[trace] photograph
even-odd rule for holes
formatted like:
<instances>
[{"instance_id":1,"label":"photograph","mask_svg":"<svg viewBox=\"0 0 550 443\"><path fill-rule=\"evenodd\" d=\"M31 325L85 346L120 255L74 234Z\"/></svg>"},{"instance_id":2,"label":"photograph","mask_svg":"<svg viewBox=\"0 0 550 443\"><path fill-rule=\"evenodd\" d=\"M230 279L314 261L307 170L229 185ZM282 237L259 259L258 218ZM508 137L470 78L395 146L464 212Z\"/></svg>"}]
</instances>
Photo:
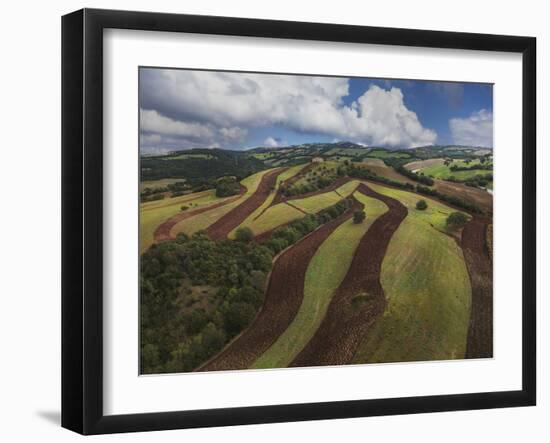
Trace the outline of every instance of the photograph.
<instances>
[{"instance_id":1,"label":"photograph","mask_svg":"<svg viewBox=\"0 0 550 443\"><path fill-rule=\"evenodd\" d=\"M221 371L478 359L493 358L493 84L414 79L326 76L318 74L220 71L177 67L140 66L138 70L139 168L139 272L139 370L141 375L209 371Z\"/></svg>"}]
</instances>

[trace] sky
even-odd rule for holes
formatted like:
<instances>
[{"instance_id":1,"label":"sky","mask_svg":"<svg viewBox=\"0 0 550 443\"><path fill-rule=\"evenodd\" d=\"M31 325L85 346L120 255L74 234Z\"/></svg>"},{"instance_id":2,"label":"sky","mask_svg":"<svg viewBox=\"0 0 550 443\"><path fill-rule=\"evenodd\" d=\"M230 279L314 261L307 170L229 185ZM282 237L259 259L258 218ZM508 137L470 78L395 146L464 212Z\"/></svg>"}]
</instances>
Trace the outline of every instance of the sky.
<instances>
[{"instance_id":1,"label":"sky","mask_svg":"<svg viewBox=\"0 0 550 443\"><path fill-rule=\"evenodd\" d=\"M369 146L406 149L426 145L461 145L493 147L493 100L492 85L487 84L364 78L330 77L150 68L139 68L140 150L141 154L166 152L195 148L216 148L242 150L258 147L279 147L305 143L349 141Z\"/></svg>"}]
</instances>

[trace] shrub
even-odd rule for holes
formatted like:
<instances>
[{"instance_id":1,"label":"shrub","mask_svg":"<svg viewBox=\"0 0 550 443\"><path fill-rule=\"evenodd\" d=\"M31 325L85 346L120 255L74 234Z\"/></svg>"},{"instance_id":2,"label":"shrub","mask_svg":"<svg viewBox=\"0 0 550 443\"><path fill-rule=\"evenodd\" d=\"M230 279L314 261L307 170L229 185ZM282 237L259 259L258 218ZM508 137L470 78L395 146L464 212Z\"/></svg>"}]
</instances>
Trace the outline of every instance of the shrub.
<instances>
[{"instance_id":1,"label":"shrub","mask_svg":"<svg viewBox=\"0 0 550 443\"><path fill-rule=\"evenodd\" d=\"M185 205L184 205L182 206L181 207L181 211L185 211L189 209L189 206Z\"/></svg>"},{"instance_id":2,"label":"shrub","mask_svg":"<svg viewBox=\"0 0 550 443\"><path fill-rule=\"evenodd\" d=\"M468 219L468 218L465 213L459 212L452 212L448 217L446 222L447 226L451 227L453 229L457 229L461 227L467 223Z\"/></svg>"},{"instance_id":3,"label":"shrub","mask_svg":"<svg viewBox=\"0 0 550 443\"><path fill-rule=\"evenodd\" d=\"M420 210L424 210L427 209L428 206L426 201L422 199L416 203L416 209Z\"/></svg>"},{"instance_id":4,"label":"shrub","mask_svg":"<svg viewBox=\"0 0 550 443\"><path fill-rule=\"evenodd\" d=\"M252 230L248 227L241 227L239 228L238 228L235 234L235 237L237 241L245 242L249 242L253 239L254 235Z\"/></svg>"},{"instance_id":5,"label":"shrub","mask_svg":"<svg viewBox=\"0 0 550 443\"><path fill-rule=\"evenodd\" d=\"M354 212L353 217L353 222L356 224L362 223L365 220L366 216L365 212L362 210L358 210Z\"/></svg>"}]
</instances>

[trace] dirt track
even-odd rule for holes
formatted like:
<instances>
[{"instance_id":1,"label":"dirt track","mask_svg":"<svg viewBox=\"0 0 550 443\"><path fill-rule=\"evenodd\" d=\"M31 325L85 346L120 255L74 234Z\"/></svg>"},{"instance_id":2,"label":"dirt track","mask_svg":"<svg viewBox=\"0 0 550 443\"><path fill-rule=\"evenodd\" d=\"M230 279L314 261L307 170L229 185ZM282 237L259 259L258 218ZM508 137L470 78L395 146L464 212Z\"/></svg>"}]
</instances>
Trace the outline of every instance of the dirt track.
<instances>
[{"instance_id":1,"label":"dirt track","mask_svg":"<svg viewBox=\"0 0 550 443\"><path fill-rule=\"evenodd\" d=\"M172 228L177 224L182 221L197 215L233 202L239 198L246 192L246 188L241 185L240 193L239 194L220 202L193 210L182 212L173 216L158 226L154 233L154 241L157 242L176 239L171 233Z\"/></svg>"},{"instance_id":2,"label":"dirt track","mask_svg":"<svg viewBox=\"0 0 550 443\"><path fill-rule=\"evenodd\" d=\"M270 277L263 307L251 325L222 352L197 370L202 371L229 370L248 368L261 354L267 350L288 327L295 317L301 305L303 298L305 274L310 261L320 246L337 227L352 216L354 210L359 208L360 204L354 200L355 206L336 219L322 226L283 252L275 262Z\"/></svg>"},{"instance_id":3,"label":"dirt track","mask_svg":"<svg viewBox=\"0 0 550 443\"><path fill-rule=\"evenodd\" d=\"M376 192L362 183L357 189L366 195L382 201L388 206L389 211L377 218L362 238L355 252L352 262L344 279L335 293L320 327L310 341L289 366L312 366L345 364L351 362L356 350L375 319L383 313L386 305L385 295L380 282L381 265L391 238L407 214L407 208L397 200ZM368 300L353 307L353 298L359 294L367 294Z\"/></svg>"},{"instance_id":4,"label":"dirt track","mask_svg":"<svg viewBox=\"0 0 550 443\"><path fill-rule=\"evenodd\" d=\"M288 168L279 168L265 174L262 178L255 192L241 204L234 208L207 228L206 232L211 239L216 240L221 240L226 239L228 234L237 227L251 214L264 203L273 189L275 188L277 176Z\"/></svg>"},{"instance_id":5,"label":"dirt track","mask_svg":"<svg viewBox=\"0 0 550 443\"><path fill-rule=\"evenodd\" d=\"M466 353L466 358L489 358L493 356L493 291L492 287L493 271L491 262L486 245L486 233L490 220L478 217L474 217L464 228L462 234L462 247L471 283L472 293L472 301Z\"/></svg>"}]
</instances>

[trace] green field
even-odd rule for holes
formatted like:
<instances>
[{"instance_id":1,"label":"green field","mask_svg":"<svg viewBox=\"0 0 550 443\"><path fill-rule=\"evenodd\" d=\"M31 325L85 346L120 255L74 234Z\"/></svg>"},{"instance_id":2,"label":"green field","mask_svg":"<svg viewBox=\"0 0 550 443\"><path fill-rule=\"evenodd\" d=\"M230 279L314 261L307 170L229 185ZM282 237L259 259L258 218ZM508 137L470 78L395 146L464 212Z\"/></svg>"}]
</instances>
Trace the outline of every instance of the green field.
<instances>
[{"instance_id":1,"label":"green field","mask_svg":"<svg viewBox=\"0 0 550 443\"><path fill-rule=\"evenodd\" d=\"M191 153L185 153L178 155L174 156L164 157L161 159L166 160L176 160L195 159L210 159L214 158L213 156L209 154Z\"/></svg>"},{"instance_id":2,"label":"green field","mask_svg":"<svg viewBox=\"0 0 550 443\"><path fill-rule=\"evenodd\" d=\"M142 203L140 207L140 254L150 247L154 240L154 233L157 227L166 220L182 211L181 207L185 205L193 209L224 200L215 196L214 190L210 190L201 192L173 198L169 198L157 201Z\"/></svg>"},{"instance_id":3,"label":"green field","mask_svg":"<svg viewBox=\"0 0 550 443\"><path fill-rule=\"evenodd\" d=\"M410 158L411 156L410 154L402 152L398 152L383 150L378 150L374 149L367 154L368 157L378 158L382 159L387 158Z\"/></svg>"},{"instance_id":4,"label":"green field","mask_svg":"<svg viewBox=\"0 0 550 443\"><path fill-rule=\"evenodd\" d=\"M332 148L324 153L324 155L329 156L337 155L350 156L362 156L367 154L368 150L369 149L353 148Z\"/></svg>"},{"instance_id":5,"label":"green field","mask_svg":"<svg viewBox=\"0 0 550 443\"><path fill-rule=\"evenodd\" d=\"M241 184L247 188L246 193L238 199L226 205L214 209L184 220L175 225L171 232L175 235L182 232L188 235L192 235L196 232L207 228L218 219L243 202L255 192L264 174L271 170L265 170L252 175L242 180Z\"/></svg>"},{"instance_id":6,"label":"green field","mask_svg":"<svg viewBox=\"0 0 550 443\"><path fill-rule=\"evenodd\" d=\"M453 171L449 168L453 165L462 166L471 166L480 164L479 160L473 160L468 164L463 160L455 160L448 166L442 164L438 164L422 168L418 171L434 178L443 179L448 179L449 177L453 177L458 180L465 181L474 177L477 175L482 175L491 174L492 170L477 169L464 171Z\"/></svg>"},{"instance_id":7,"label":"green field","mask_svg":"<svg viewBox=\"0 0 550 443\"><path fill-rule=\"evenodd\" d=\"M307 164L297 165L289 168L278 176L277 178L275 190L271 193L263 204L250 215L247 218L241 225L232 231L227 238L234 239L236 230L241 227L250 227L256 235L279 225L277 220L286 220L290 221L303 215L298 211L285 205L286 207L277 208L277 210L270 212L270 217L274 217L273 221L263 217L259 223L255 223L255 219L267 208L270 206L281 183L299 173Z\"/></svg>"},{"instance_id":8,"label":"green field","mask_svg":"<svg viewBox=\"0 0 550 443\"><path fill-rule=\"evenodd\" d=\"M185 179L181 178L167 178L165 179L144 181L140 182L139 187L139 192L143 192L145 188L157 189L158 188L163 188L171 184L178 182L185 182Z\"/></svg>"},{"instance_id":9,"label":"green field","mask_svg":"<svg viewBox=\"0 0 550 443\"><path fill-rule=\"evenodd\" d=\"M409 213L392 238L382 265L381 280L388 302L387 307L382 317L376 322L354 358L354 363L410 361L464 358L470 314L471 296L470 281L461 249L452 237L444 233L446 216L454 210L427 198L428 208L424 211L416 210L414 206L420 197L409 192L391 189L376 185L368 185L377 191L398 199L408 207Z\"/></svg>"},{"instance_id":10,"label":"green field","mask_svg":"<svg viewBox=\"0 0 550 443\"><path fill-rule=\"evenodd\" d=\"M363 223L356 224L350 219L337 228L325 241L320 247L309 264L304 284L304 298L298 314L289 327L269 349L254 363L253 368L286 367L307 343L311 338L319 326L328 308L332 295L345 276L360 240L377 217L387 211L386 205L380 201L356 192L355 197L364 204L367 217Z\"/></svg>"},{"instance_id":11,"label":"green field","mask_svg":"<svg viewBox=\"0 0 550 443\"><path fill-rule=\"evenodd\" d=\"M338 162L334 161L323 161L325 162L315 163L314 165L307 173L293 184L293 187L297 187L309 184L308 178L310 181L315 179L315 177L332 177L336 176L338 164Z\"/></svg>"}]
</instances>

